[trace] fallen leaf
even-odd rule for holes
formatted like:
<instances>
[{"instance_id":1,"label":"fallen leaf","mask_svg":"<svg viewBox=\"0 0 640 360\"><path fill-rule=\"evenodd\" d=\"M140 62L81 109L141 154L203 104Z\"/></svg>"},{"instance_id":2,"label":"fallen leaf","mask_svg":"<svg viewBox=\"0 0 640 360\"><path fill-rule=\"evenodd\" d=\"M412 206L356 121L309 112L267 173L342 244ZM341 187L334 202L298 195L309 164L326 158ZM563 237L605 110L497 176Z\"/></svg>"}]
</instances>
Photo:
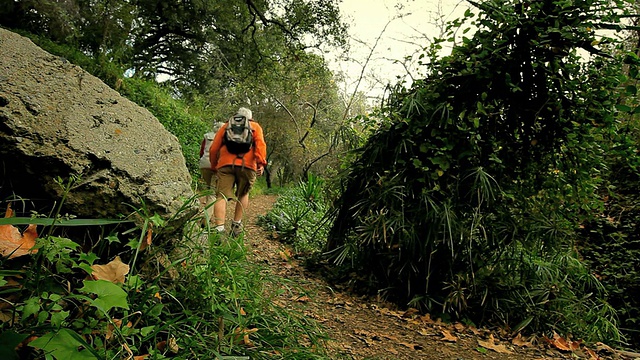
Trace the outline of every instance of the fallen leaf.
<instances>
[{"instance_id":1,"label":"fallen leaf","mask_svg":"<svg viewBox=\"0 0 640 360\"><path fill-rule=\"evenodd\" d=\"M600 358L596 353L596 352L588 348L584 348L584 349L587 353L589 356L589 360L600 360Z\"/></svg>"},{"instance_id":2,"label":"fallen leaf","mask_svg":"<svg viewBox=\"0 0 640 360\"><path fill-rule=\"evenodd\" d=\"M464 324L460 323L456 323L455 325L454 323L454 329L459 332L463 332L467 328Z\"/></svg>"},{"instance_id":3,"label":"fallen leaf","mask_svg":"<svg viewBox=\"0 0 640 360\"><path fill-rule=\"evenodd\" d=\"M290 249L285 249L279 252L279 254L280 258L284 261L289 261L293 255Z\"/></svg>"},{"instance_id":4,"label":"fallen leaf","mask_svg":"<svg viewBox=\"0 0 640 360\"><path fill-rule=\"evenodd\" d=\"M533 346L532 342L528 341L527 341L522 337L520 333L518 333L516 337L512 339L511 343L516 346L523 347L528 347Z\"/></svg>"},{"instance_id":5,"label":"fallen leaf","mask_svg":"<svg viewBox=\"0 0 640 360\"><path fill-rule=\"evenodd\" d=\"M420 320L426 323L431 324L435 322L431 319L430 314L426 314L424 315L419 317L419 321Z\"/></svg>"},{"instance_id":6,"label":"fallen leaf","mask_svg":"<svg viewBox=\"0 0 640 360\"><path fill-rule=\"evenodd\" d=\"M125 275L127 275L129 271L129 265L125 264L121 261L119 256L115 256L117 257L106 265L92 265L91 267L93 271L92 276L95 280L105 280L109 281L113 283L125 283Z\"/></svg>"},{"instance_id":7,"label":"fallen leaf","mask_svg":"<svg viewBox=\"0 0 640 360\"><path fill-rule=\"evenodd\" d=\"M574 341L568 340L562 337L556 333L554 333L554 337L552 342L551 342L553 346L554 346L558 349L564 351L574 351L578 349L580 347L581 341Z\"/></svg>"},{"instance_id":8,"label":"fallen leaf","mask_svg":"<svg viewBox=\"0 0 640 360\"><path fill-rule=\"evenodd\" d=\"M141 251L147 248L152 242L152 236L153 232L151 228L151 227L147 230L147 234L145 238L140 245L140 251Z\"/></svg>"},{"instance_id":9,"label":"fallen leaf","mask_svg":"<svg viewBox=\"0 0 640 360\"><path fill-rule=\"evenodd\" d=\"M7 218L12 217L14 213L11 207L11 204L9 203L5 212L5 218Z\"/></svg>"},{"instance_id":10,"label":"fallen leaf","mask_svg":"<svg viewBox=\"0 0 640 360\"><path fill-rule=\"evenodd\" d=\"M37 252L37 250L30 251L35 245L35 240L37 237L37 226L34 224L30 224L22 234L19 229L12 225L0 225L0 255L10 259ZM5 213L5 218L13 216L13 211L9 204Z\"/></svg>"},{"instance_id":11,"label":"fallen leaf","mask_svg":"<svg viewBox=\"0 0 640 360\"><path fill-rule=\"evenodd\" d=\"M307 296L302 296L295 299L299 302L308 302L312 300Z\"/></svg>"},{"instance_id":12,"label":"fallen leaf","mask_svg":"<svg viewBox=\"0 0 640 360\"><path fill-rule=\"evenodd\" d=\"M148 358L149 356L149 354L143 354L145 355L141 355L135 356L134 355L133 360L144 360Z\"/></svg>"},{"instance_id":13,"label":"fallen leaf","mask_svg":"<svg viewBox=\"0 0 640 360\"><path fill-rule=\"evenodd\" d=\"M512 352L508 349L507 349L505 345L501 344L496 344L495 340L493 336L494 335L490 335L488 340L486 341L478 340L478 344L483 347L497 352L500 353L507 354L511 354Z\"/></svg>"},{"instance_id":14,"label":"fallen leaf","mask_svg":"<svg viewBox=\"0 0 640 360\"><path fill-rule=\"evenodd\" d=\"M601 342L597 342L595 345L596 347L596 351L599 352L604 351L608 353L615 353L615 352L612 348L605 344Z\"/></svg>"},{"instance_id":15,"label":"fallen leaf","mask_svg":"<svg viewBox=\"0 0 640 360\"><path fill-rule=\"evenodd\" d=\"M168 347L170 352L176 354L179 352L179 347L175 338L173 337L171 337L168 342Z\"/></svg>"},{"instance_id":16,"label":"fallen leaf","mask_svg":"<svg viewBox=\"0 0 640 360\"><path fill-rule=\"evenodd\" d=\"M418 310L414 308L408 308L402 315L402 317L407 318L409 318L419 313L419 310Z\"/></svg>"},{"instance_id":17,"label":"fallen leaf","mask_svg":"<svg viewBox=\"0 0 640 360\"><path fill-rule=\"evenodd\" d=\"M248 347L253 347L254 345L251 340L250 341L249 335L258 331L259 330L258 328L246 329L237 328L234 330L235 336L235 341L233 341L237 344L244 345ZM239 339L241 338L242 340Z\"/></svg>"},{"instance_id":18,"label":"fallen leaf","mask_svg":"<svg viewBox=\"0 0 640 360\"><path fill-rule=\"evenodd\" d=\"M426 336L430 336L437 335L426 329L422 328L416 331L421 335Z\"/></svg>"},{"instance_id":19,"label":"fallen leaf","mask_svg":"<svg viewBox=\"0 0 640 360\"><path fill-rule=\"evenodd\" d=\"M443 338L442 338L439 340L453 342L457 342L458 338L450 333L448 330L441 330L442 335L443 333Z\"/></svg>"},{"instance_id":20,"label":"fallen leaf","mask_svg":"<svg viewBox=\"0 0 640 360\"><path fill-rule=\"evenodd\" d=\"M408 343L400 342L399 344L404 346L412 350L420 350L423 348L422 346L418 344Z\"/></svg>"}]
</instances>

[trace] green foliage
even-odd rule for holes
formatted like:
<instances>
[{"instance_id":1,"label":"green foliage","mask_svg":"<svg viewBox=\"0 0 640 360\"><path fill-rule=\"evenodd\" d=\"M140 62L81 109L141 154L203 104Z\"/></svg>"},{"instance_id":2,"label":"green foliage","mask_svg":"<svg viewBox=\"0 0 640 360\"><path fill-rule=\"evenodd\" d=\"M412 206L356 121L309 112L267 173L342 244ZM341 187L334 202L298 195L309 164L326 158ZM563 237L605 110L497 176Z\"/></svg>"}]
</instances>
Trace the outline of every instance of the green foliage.
<instances>
[{"instance_id":1,"label":"green foliage","mask_svg":"<svg viewBox=\"0 0 640 360\"><path fill-rule=\"evenodd\" d=\"M375 289L385 289L394 300L481 323L497 323L512 327L569 332L590 340L620 340L614 312L606 302L606 292L572 253L580 225L603 207L596 193L603 181L596 176L606 168L602 143L615 130L615 92L620 82L620 62L581 58L576 49L595 42L596 36L589 28L618 19L616 13L603 10L604 2L568 6L564 3L507 1L496 3L474 3L480 14L464 14L477 29L471 38L463 37L448 57L438 58L442 40L436 40L427 51L426 78L405 89L399 86L389 97L383 114L387 119L358 152L355 160L345 173L327 249L338 263L350 264L376 281ZM451 40L463 22L453 22L449 28ZM578 318L591 319L595 328Z\"/></svg>"},{"instance_id":2,"label":"green foliage","mask_svg":"<svg viewBox=\"0 0 640 360\"><path fill-rule=\"evenodd\" d=\"M125 263L117 259L106 264L99 274L95 266L104 262L103 254L85 250L71 239L49 235L36 239L37 253L10 260L0 258L0 296L12 306L3 309L0 336L3 359L29 359L46 357L52 359L92 359L121 358L143 355L156 359L218 358L224 355L247 355L254 359L268 359L276 352L283 358L326 358L323 348L323 337L318 326L303 315L276 305L274 300L281 292L268 292L263 287L264 283L279 284L282 279L270 277L246 260L246 248L240 239L226 239L217 234L206 235L195 220L186 226L184 239L175 244L170 254L164 252L165 246L140 247L149 232L147 226L104 237L100 241L109 243L120 242L127 236L132 249L119 252ZM153 224L154 234L162 233L163 220L150 215L143 224ZM33 337L26 347L23 343L18 353L14 350L28 337ZM123 275L124 283L118 280L116 274ZM104 248L95 244L94 250ZM146 216L141 209L137 214Z\"/></svg>"},{"instance_id":3,"label":"green foliage","mask_svg":"<svg viewBox=\"0 0 640 360\"><path fill-rule=\"evenodd\" d=\"M325 215L328 209L328 204L324 192L324 182L310 172L306 181L300 181L297 186L289 189L279 196L277 201L271 210L265 215L259 218L260 224L267 229L275 231L282 242L292 245L295 252L305 254L316 254L323 249L329 228L329 224Z\"/></svg>"}]
</instances>

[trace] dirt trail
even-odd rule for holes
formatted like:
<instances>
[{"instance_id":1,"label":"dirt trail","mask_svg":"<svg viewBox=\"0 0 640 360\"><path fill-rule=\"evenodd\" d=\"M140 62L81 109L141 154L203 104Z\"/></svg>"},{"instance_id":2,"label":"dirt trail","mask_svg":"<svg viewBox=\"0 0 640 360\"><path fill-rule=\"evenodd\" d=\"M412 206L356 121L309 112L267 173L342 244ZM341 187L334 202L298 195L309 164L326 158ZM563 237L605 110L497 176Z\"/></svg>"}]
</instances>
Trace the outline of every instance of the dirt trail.
<instances>
[{"instance_id":1,"label":"dirt trail","mask_svg":"<svg viewBox=\"0 0 640 360\"><path fill-rule=\"evenodd\" d=\"M295 308L319 322L331 339L327 344L332 353L332 359L438 359L444 360L497 359L625 359L617 354L598 353L599 357L591 357L583 347L573 352L563 352L543 341L539 341L537 345L522 346L502 339L498 333L483 329L476 329L460 324L446 324L418 314L396 310L392 305L351 294L345 290L333 286L324 279L306 269L294 259L288 259L286 246L275 240L271 240L266 232L256 224L257 216L270 210L278 196L262 195L252 198L246 223L248 252L251 260L264 266L265 270L290 280L300 287L299 295L288 294L280 299L280 305Z\"/></svg>"}]
</instances>

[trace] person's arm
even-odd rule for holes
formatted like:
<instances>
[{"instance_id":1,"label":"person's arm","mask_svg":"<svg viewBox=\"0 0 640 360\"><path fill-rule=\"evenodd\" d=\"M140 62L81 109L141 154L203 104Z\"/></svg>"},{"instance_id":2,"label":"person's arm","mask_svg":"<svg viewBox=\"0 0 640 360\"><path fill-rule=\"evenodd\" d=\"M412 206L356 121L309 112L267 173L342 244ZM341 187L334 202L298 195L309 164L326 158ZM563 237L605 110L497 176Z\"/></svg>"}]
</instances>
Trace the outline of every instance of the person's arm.
<instances>
[{"instance_id":1,"label":"person's arm","mask_svg":"<svg viewBox=\"0 0 640 360\"><path fill-rule=\"evenodd\" d=\"M199 153L199 157L202 157L204 155L204 151L205 147L206 139L203 139L201 143L200 151Z\"/></svg>"},{"instance_id":2,"label":"person's arm","mask_svg":"<svg viewBox=\"0 0 640 360\"><path fill-rule=\"evenodd\" d=\"M264 139L264 135L262 127L258 124L254 122L255 128L254 137L255 147L255 157L258 170L258 173L261 174L264 168L267 164L266 159L267 151L267 147L266 143Z\"/></svg>"}]
</instances>

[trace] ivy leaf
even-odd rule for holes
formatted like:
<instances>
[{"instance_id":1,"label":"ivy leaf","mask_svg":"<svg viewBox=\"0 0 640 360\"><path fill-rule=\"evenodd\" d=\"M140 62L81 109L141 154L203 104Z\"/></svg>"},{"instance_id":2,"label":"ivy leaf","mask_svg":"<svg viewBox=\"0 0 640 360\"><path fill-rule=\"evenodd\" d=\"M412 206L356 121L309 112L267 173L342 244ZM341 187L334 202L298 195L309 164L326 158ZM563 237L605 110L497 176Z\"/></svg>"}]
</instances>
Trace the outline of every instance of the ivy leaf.
<instances>
[{"instance_id":1,"label":"ivy leaf","mask_svg":"<svg viewBox=\"0 0 640 360\"><path fill-rule=\"evenodd\" d=\"M617 104L615 107L616 107L616 109L622 112L630 112L631 110L631 108L629 106L621 104Z\"/></svg>"},{"instance_id":2,"label":"ivy leaf","mask_svg":"<svg viewBox=\"0 0 640 360\"><path fill-rule=\"evenodd\" d=\"M60 312L55 312L51 313L51 323L54 327L58 327L62 325L63 321L69 316L70 312L68 311L58 311Z\"/></svg>"},{"instance_id":3,"label":"ivy leaf","mask_svg":"<svg viewBox=\"0 0 640 360\"><path fill-rule=\"evenodd\" d=\"M95 254L91 252L89 253L82 253L79 255L79 259L83 261L85 261L91 265L95 262L94 261L98 259L99 257Z\"/></svg>"},{"instance_id":4,"label":"ivy leaf","mask_svg":"<svg viewBox=\"0 0 640 360\"><path fill-rule=\"evenodd\" d=\"M637 87L633 85L627 85L625 89L627 95L630 95L635 96L637 93Z\"/></svg>"},{"instance_id":5,"label":"ivy leaf","mask_svg":"<svg viewBox=\"0 0 640 360\"><path fill-rule=\"evenodd\" d=\"M96 299L92 300L92 305L100 309L106 313L111 309L115 307L121 307L119 308L129 309L127 301L127 293L117 285L111 282L104 280L97 280L93 281L89 280L84 280L84 287L79 290L83 292L97 295Z\"/></svg>"},{"instance_id":6,"label":"ivy leaf","mask_svg":"<svg viewBox=\"0 0 640 360\"><path fill-rule=\"evenodd\" d=\"M28 299L27 299L23 308L22 316L23 320L28 318L32 315L37 313L40 309L40 305L39 300L38 298L33 297Z\"/></svg>"},{"instance_id":7,"label":"ivy leaf","mask_svg":"<svg viewBox=\"0 0 640 360\"><path fill-rule=\"evenodd\" d=\"M80 348L87 347L87 345L79 340L67 329L61 329L56 333L48 333L29 343L29 346L45 351L57 359L61 360L65 359L84 360L93 360L98 358L86 349L79 350Z\"/></svg>"}]
</instances>

